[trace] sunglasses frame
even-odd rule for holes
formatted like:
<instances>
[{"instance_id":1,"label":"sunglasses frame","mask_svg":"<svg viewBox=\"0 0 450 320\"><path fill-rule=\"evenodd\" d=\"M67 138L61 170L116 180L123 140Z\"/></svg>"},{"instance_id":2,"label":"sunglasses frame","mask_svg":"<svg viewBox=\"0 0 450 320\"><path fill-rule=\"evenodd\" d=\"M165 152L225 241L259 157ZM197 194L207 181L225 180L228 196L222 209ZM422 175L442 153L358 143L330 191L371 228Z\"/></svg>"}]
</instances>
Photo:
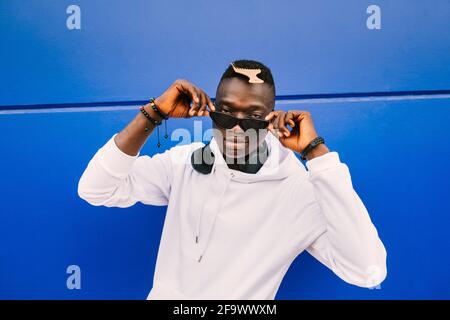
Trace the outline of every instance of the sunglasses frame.
<instances>
[{"instance_id":1,"label":"sunglasses frame","mask_svg":"<svg viewBox=\"0 0 450 320\"><path fill-rule=\"evenodd\" d=\"M223 129L230 129L234 127L237 123L244 131L246 131L250 129L259 130L265 129L269 126L270 121L264 119L244 118L239 118L229 114L217 111L209 111L209 115L214 123L219 127ZM232 119L232 123L231 127L225 127L218 123L217 119L214 119L215 115L218 115L222 117L228 117L230 121ZM259 123L260 125L253 126L249 126L245 124L248 123Z\"/></svg>"}]
</instances>

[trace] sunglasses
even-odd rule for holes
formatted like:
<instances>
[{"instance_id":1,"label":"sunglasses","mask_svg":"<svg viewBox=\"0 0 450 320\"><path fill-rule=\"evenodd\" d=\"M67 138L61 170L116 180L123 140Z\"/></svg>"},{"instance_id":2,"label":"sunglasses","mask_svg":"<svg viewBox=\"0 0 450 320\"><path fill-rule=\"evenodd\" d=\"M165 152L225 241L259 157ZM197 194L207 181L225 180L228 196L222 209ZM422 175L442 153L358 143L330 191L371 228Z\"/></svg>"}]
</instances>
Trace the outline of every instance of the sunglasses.
<instances>
[{"instance_id":1,"label":"sunglasses","mask_svg":"<svg viewBox=\"0 0 450 320\"><path fill-rule=\"evenodd\" d=\"M209 114L212 119L217 126L223 129L230 129L237 125L237 124L245 131L249 129L259 130L267 128L269 124L268 120L248 118L238 118L228 114L216 111L210 111Z\"/></svg>"}]
</instances>

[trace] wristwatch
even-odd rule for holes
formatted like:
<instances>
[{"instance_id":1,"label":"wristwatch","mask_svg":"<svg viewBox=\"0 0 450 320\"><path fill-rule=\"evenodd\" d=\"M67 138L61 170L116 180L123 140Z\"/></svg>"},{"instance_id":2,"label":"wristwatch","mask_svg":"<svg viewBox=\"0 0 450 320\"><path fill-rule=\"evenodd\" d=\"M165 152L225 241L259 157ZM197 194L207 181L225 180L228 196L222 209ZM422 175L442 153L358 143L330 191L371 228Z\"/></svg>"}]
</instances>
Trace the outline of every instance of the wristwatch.
<instances>
[{"instance_id":1,"label":"wristwatch","mask_svg":"<svg viewBox=\"0 0 450 320\"><path fill-rule=\"evenodd\" d=\"M306 155L313 149L318 145L325 142L324 138L320 137L316 137L307 145L301 154L301 158L302 160L306 160Z\"/></svg>"}]
</instances>

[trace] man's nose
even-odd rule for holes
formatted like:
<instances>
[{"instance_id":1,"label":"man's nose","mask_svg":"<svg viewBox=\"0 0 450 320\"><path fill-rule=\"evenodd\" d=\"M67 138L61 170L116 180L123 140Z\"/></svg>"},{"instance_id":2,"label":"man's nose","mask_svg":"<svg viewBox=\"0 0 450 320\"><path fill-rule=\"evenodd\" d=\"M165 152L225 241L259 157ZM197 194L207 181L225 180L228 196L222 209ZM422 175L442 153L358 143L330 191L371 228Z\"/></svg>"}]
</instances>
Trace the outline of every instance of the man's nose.
<instances>
[{"instance_id":1,"label":"man's nose","mask_svg":"<svg viewBox=\"0 0 450 320\"><path fill-rule=\"evenodd\" d=\"M231 130L234 132L232 133L244 133L245 131L238 125L240 124L236 124ZM246 114L243 112L235 112L233 115L238 118L241 119L246 117Z\"/></svg>"},{"instance_id":2,"label":"man's nose","mask_svg":"<svg viewBox=\"0 0 450 320\"><path fill-rule=\"evenodd\" d=\"M234 132L232 133L242 133L246 132L238 125L240 124L236 124L231 130Z\"/></svg>"}]
</instances>

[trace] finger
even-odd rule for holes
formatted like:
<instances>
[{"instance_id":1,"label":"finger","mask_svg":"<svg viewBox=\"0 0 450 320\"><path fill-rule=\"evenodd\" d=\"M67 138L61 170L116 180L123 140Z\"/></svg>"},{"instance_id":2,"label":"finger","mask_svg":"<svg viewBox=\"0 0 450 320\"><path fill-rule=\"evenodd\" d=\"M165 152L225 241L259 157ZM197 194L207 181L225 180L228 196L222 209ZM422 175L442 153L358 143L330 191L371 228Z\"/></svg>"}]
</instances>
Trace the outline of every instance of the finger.
<instances>
[{"instance_id":1,"label":"finger","mask_svg":"<svg viewBox=\"0 0 450 320\"><path fill-rule=\"evenodd\" d=\"M194 97L192 101L191 102L191 108L189 111L189 115L194 116L195 116L199 108L200 100L200 95L196 88L192 86L191 88L192 92L195 92L191 95Z\"/></svg>"},{"instance_id":2,"label":"finger","mask_svg":"<svg viewBox=\"0 0 450 320\"><path fill-rule=\"evenodd\" d=\"M291 123L290 124L289 120L290 115L288 111L285 115L284 119L285 135L287 137L289 137L291 135L291 131L288 127L288 124L290 127Z\"/></svg>"},{"instance_id":3,"label":"finger","mask_svg":"<svg viewBox=\"0 0 450 320\"><path fill-rule=\"evenodd\" d=\"M289 124L291 128L294 128L295 126L294 116L293 112L289 111L286 116L286 120L285 122Z\"/></svg>"},{"instance_id":4,"label":"finger","mask_svg":"<svg viewBox=\"0 0 450 320\"><path fill-rule=\"evenodd\" d=\"M208 108L212 108L210 106L210 101L209 103L207 97L205 97L205 105L204 109L201 110L198 115L201 116L209 116L210 112L209 112Z\"/></svg>"},{"instance_id":5,"label":"finger","mask_svg":"<svg viewBox=\"0 0 450 320\"><path fill-rule=\"evenodd\" d=\"M198 110L198 116L202 116L206 107L207 100L206 99L206 95L201 89L200 91L200 106Z\"/></svg>"},{"instance_id":6,"label":"finger","mask_svg":"<svg viewBox=\"0 0 450 320\"><path fill-rule=\"evenodd\" d=\"M309 112L307 111L302 111L298 118L300 127L304 124L308 122L312 122L312 118Z\"/></svg>"},{"instance_id":7,"label":"finger","mask_svg":"<svg viewBox=\"0 0 450 320\"><path fill-rule=\"evenodd\" d=\"M276 126L278 128L279 132L279 136L282 137L285 133L287 129L286 129L284 124L285 112L281 112L278 116L276 122L277 123Z\"/></svg>"},{"instance_id":8,"label":"finger","mask_svg":"<svg viewBox=\"0 0 450 320\"><path fill-rule=\"evenodd\" d=\"M207 94L206 96L207 100L207 104L210 110L215 111L215 106L211 99ZM208 111L207 109L206 111Z\"/></svg>"},{"instance_id":9,"label":"finger","mask_svg":"<svg viewBox=\"0 0 450 320\"><path fill-rule=\"evenodd\" d=\"M270 121L270 122L272 125L273 129L278 129L278 112L274 114Z\"/></svg>"},{"instance_id":10,"label":"finger","mask_svg":"<svg viewBox=\"0 0 450 320\"><path fill-rule=\"evenodd\" d=\"M191 84L183 82L183 83L180 84L180 89L192 99L192 102L199 103L200 100L199 99L197 91L196 91L194 86Z\"/></svg>"},{"instance_id":11,"label":"finger","mask_svg":"<svg viewBox=\"0 0 450 320\"><path fill-rule=\"evenodd\" d=\"M281 117L280 118L279 126L281 131L284 135L284 136L288 137L290 135L290 131L289 130L286 126L288 114L288 112L287 112Z\"/></svg>"},{"instance_id":12,"label":"finger","mask_svg":"<svg viewBox=\"0 0 450 320\"><path fill-rule=\"evenodd\" d=\"M278 126L278 121L277 121L279 116L282 112L283 111L275 110L277 111L272 111L264 118L269 121L270 121L268 128L272 134L278 138L280 137Z\"/></svg>"},{"instance_id":13,"label":"finger","mask_svg":"<svg viewBox=\"0 0 450 320\"><path fill-rule=\"evenodd\" d=\"M271 132L273 133L275 137L279 138L278 129L278 125L277 121L278 117L278 112L273 111L272 113L271 111L271 116L269 122L270 120L269 127L271 128Z\"/></svg>"},{"instance_id":14,"label":"finger","mask_svg":"<svg viewBox=\"0 0 450 320\"><path fill-rule=\"evenodd\" d=\"M273 122L270 122L267 128L272 134L276 135L276 133L274 129Z\"/></svg>"},{"instance_id":15,"label":"finger","mask_svg":"<svg viewBox=\"0 0 450 320\"><path fill-rule=\"evenodd\" d=\"M277 116L278 111L272 111L265 117L265 121L266 120L270 121Z\"/></svg>"},{"instance_id":16,"label":"finger","mask_svg":"<svg viewBox=\"0 0 450 320\"><path fill-rule=\"evenodd\" d=\"M290 123L292 128L294 128L296 124L297 125L301 126L302 120L306 118L311 118L310 114L308 111L300 110L290 110L289 113L293 116L289 118L293 120L290 120L289 123Z\"/></svg>"},{"instance_id":17,"label":"finger","mask_svg":"<svg viewBox=\"0 0 450 320\"><path fill-rule=\"evenodd\" d=\"M265 120L271 121L272 119L275 115L273 111L269 113L265 118Z\"/></svg>"},{"instance_id":18,"label":"finger","mask_svg":"<svg viewBox=\"0 0 450 320\"><path fill-rule=\"evenodd\" d=\"M303 119L309 112L301 110L293 110L292 112L294 116L294 120L296 118L299 120Z\"/></svg>"}]
</instances>

